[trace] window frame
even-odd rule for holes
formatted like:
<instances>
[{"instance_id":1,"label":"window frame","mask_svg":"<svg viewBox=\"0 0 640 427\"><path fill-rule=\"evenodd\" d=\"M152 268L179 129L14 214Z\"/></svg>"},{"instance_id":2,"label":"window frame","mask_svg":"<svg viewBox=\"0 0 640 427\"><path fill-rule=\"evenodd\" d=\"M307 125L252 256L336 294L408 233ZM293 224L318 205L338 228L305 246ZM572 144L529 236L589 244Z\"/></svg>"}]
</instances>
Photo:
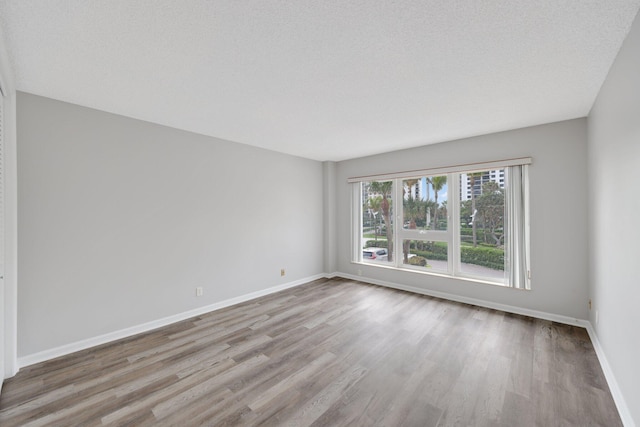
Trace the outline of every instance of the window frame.
<instances>
[{"instance_id":1,"label":"window frame","mask_svg":"<svg viewBox=\"0 0 640 427\"><path fill-rule=\"evenodd\" d=\"M528 165L532 163L530 158L497 162L490 162L482 164L458 166L448 168L441 168L366 177L352 178L348 181L359 185L353 185L352 238L352 262L372 266L453 278L519 289L530 289L531 276L529 264L530 255L529 230L529 200ZM505 237L505 266L503 279L493 278L462 271L461 253L462 249L460 227L461 191L460 178L464 174L497 170L504 169L504 173L499 175L501 180L506 178L506 185L510 185L509 166L522 166L522 176L521 196L524 201L523 218L525 242L524 251L519 257L526 260L526 273L525 282L518 285L511 283L510 269L508 251L514 250L508 246ZM393 206L393 261L384 264L363 261L362 254L364 244L362 223L363 219L363 184L375 181L392 181L392 188L391 198ZM421 230L404 228L404 180L430 178L436 176L447 176L447 230ZM426 271L422 267L404 264L402 250L404 240L430 242L443 242L447 244L447 270ZM507 195L505 191L505 212L507 209Z\"/></svg>"}]
</instances>

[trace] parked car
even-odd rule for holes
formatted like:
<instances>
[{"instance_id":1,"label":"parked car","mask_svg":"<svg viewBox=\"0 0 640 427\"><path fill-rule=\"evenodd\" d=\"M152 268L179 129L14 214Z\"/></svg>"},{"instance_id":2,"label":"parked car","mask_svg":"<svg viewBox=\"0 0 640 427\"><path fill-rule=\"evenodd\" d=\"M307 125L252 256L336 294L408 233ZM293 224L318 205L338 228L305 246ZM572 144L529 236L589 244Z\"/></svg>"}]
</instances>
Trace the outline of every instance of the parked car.
<instances>
[{"instance_id":1,"label":"parked car","mask_svg":"<svg viewBox=\"0 0 640 427\"><path fill-rule=\"evenodd\" d=\"M370 247L363 249L363 260L388 261L388 256L387 249L385 248Z\"/></svg>"}]
</instances>

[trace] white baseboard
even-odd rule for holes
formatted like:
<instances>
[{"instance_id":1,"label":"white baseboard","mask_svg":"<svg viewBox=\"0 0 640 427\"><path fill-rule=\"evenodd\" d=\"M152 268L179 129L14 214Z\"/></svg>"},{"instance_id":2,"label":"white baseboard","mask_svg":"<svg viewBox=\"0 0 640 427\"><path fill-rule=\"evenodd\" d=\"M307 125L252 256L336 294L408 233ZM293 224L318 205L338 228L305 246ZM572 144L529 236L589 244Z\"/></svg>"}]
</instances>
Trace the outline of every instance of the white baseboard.
<instances>
[{"instance_id":1,"label":"white baseboard","mask_svg":"<svg viewBox=\"0 0 640 427\"><path fill-rule=\"evenodd\" d=\"M575 326L586 327L588 321L550 313L513 306L467 297L442 292L423 289L405 285L341 273L336 273L334 276L392 288L444 299L512 313L556 322Z\"/></svg>"},{"instance_id":2,"label":"white baseboard","mask_svg":"<svg viewBox=\"0 0 640 427\"><path fill-rule=\"evenodd\" d=\"M615 403L624 426L629 427L635 427L636 425L632 417L628 407L604 352L594 328L591 323L587 321L586 329L588 333L603 371L611 393Z\"/></svg>"},{"instance_id":3,"label":"white baseboard","mask_svg":"<svg viewBox=\"0 0 640 427\"><path fill-rule=\"evenodd\" d=\"M219 302L180 313L142 324L101 335L32 354L24 356L18 358L18 369L31 365L49 360L89 348L125 338L165 326L184 320L270 294L307 283L319 279L328 277L324 274L320 274L308 277L247 294L236 297Z\"/></svg>"}]
</instances>

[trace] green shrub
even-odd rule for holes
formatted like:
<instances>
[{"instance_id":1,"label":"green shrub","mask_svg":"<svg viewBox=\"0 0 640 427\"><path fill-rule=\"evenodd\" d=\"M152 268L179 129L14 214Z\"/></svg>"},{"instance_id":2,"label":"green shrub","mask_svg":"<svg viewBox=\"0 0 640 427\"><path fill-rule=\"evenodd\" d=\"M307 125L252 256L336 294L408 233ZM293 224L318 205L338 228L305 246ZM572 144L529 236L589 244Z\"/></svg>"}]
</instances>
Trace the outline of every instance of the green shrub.
<instances>
[{"instance_id":1,"label":"green shrub","mask_svg":"<svg viewBox=\"0 0 640 427\"><path fill-rule=\"evenodd\" d=\"M461 240L464 242L473 242L472 231L472 227L461 227L460 230ZM490 237L490 233L486 232L483 228L478 228L476 231L476 239L478 244L485 241L485 237L489 242L494 240ZM485 236L486 233L486 238Z\"/></svg>"},{"instance_id":2,"label":"green shrub","mask_svg":"<svg viewBox=\"0 0 640 427\"><path fill-rule=\"evenodd\" d=\"M421 256L414 256L408 259L408 264L416 266L420 266L425 267L427 266L427 259Z\"/></svg>"},{"instance_id":3,"label":"green shrub","mask_svg":"<svg viewBox=\"0 0 640 427\"><path fill-rule=\"evenodd\" d=\"M464 263L477 265L486 267L497 270L504 270L504 250L502 249L487 247L479 247L461 246L461 262Z\"/></svg>"},{"instance_id":4,"label":"green shrub","mask_svg":"<svg viewBox=\"0 0 640 427\"><path fill-rule=\"evenodd\" d=\"M499 248L484 246L480 242L478 247L474 247L465 245L461 246L461 263L478 265L501 271L504 271L504 250ZM411 241L411 252L417 256L409 259L410 265L420 265L411 263L414 258L425 259L425 265L428 260L436 260L445 261L448 259L447 244L443 242ZM388 248L388 244L386 240L369 240L365 242L367 247L375 247Z\"/></svg>"},{"instance_id":5,"label":"green shrub","mask_svg":"<svg viewBox=\"0 0 640 427\"><path fill-rule=\"evenodd\" d=\"M411 247L414 253L421 257L433 260L442 260L446 261L448 259L447 248L446 243L442 242L435 242L413 241Z\"/></svg>"},{"instance_id":6,"label":"green shrub","mask_svg":"<svg viewBox=\"0 0 640 427\"><path fill-rule=\"evenodd\" d=\"M464 263L482 266L497 270L504 271L504 250L499 248L483 246L474 247L470 246L461 246L461 262ZM448 259L447 246L445 242L412 242L412 253L430 260L438 260L445 261Z\"/></svg>"},{"instance_id":7,"label":"green shrub","mask_svg":"<svg viewBox=\"0 0 640 427\"><path fill-rule=\"evenodd\" d=\"M364 247L373 247L388 248L388 244L387 240L369 240L367 241L366 242L366 246Z\"/></svg>"}]
</instances>

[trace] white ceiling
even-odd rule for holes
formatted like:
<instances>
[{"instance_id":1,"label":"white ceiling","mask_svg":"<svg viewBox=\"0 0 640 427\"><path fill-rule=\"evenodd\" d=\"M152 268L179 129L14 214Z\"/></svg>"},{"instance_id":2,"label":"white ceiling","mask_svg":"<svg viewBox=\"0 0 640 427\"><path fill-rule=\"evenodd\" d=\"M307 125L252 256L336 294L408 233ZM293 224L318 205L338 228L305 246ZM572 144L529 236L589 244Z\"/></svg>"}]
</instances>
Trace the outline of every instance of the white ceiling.
<instances>
[{"instance_id":1,"label":"white ceiling","mask_svg":"<svg viewBox=\"0 0 640 427\"><path fill-rule=\"evenodd\" d=\"M0 0L0 20L19 90L216 137L318 160L340 160L481 134L586 116L640 6L640 0L311 0L111 0Z\"/></svg>"}]
</instances>

